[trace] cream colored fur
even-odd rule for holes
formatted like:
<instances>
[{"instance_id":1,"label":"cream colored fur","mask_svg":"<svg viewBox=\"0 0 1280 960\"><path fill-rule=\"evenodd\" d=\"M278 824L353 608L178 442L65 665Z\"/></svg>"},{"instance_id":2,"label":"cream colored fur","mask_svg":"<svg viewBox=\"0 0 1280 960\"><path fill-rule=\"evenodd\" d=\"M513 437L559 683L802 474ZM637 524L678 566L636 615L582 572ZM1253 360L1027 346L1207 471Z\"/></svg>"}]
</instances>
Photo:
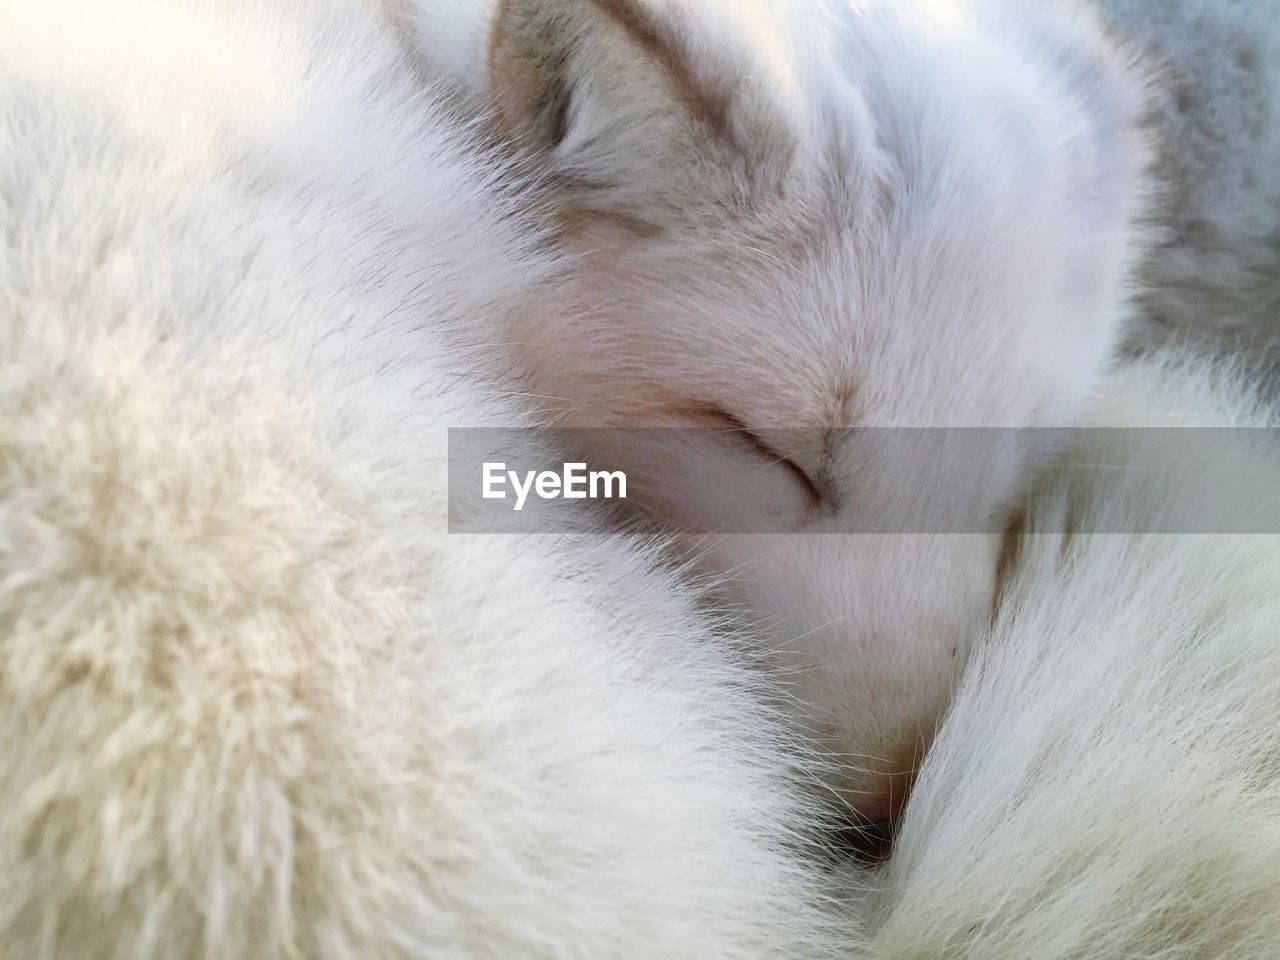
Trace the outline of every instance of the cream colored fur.
<instances>
[{"instance_id":1,"label":"cream colored fur","mask_svg":"<svg viewBox=\"0 0 1280 960\"><path fill-rule=\"evenodd\" d=\"M1259 404L1239 369L1165 351L1114 377L1094 421L1103 427L1269 426L1269 434L1228 434L1206 448L1192 433L1182 442L1139 431L1090 432L1033 498L1020 555L995 624L980 644L920 775L889 867L875 878L869 913L873 960L1098 960L1269 960L1280 949L1280 630L1280 414ZM1062 532L1184 529L1208 502L1240 534L1147 534Z\"/></svg>"},{"instance_id":2,"label":"cream colored fur","mask_svg":"<svg viewBox=\"0 0 1280 960\"><path fill-rule=\"evenodd\" d=\"M472 352L453 347L505 311L527 308L548 266L516 212L511 178L418 86L393 26L356 2L40 2L0 6L0 731L0 957L10 960L361 960L448 958L777 958L837 954L803 851L815 822L757 675L694 609L694 598L643 549L608 539L447 537L444 426L521 422Z\"/></svg>"},{"instance_id":3,"label":"cream colored fur","mask_svg":"<svg viewBox=\"0 0 1280 960\"><path fill-rule=\"evenodd\" d=\"M511 172L475 145L422 87L382 9L331 0L286 3L47 0L0 5L0 740L0 956L7 960L363 960L367 958L870 958L874 960L1268 960L1280 947L1277 606L1280 548L1275 536L1061 536L1064 525L1171 525L1205 495L1235 495L1246 518L1276 516L1278 453L1268 442L1232 461L1175 459L1159 474L1133 472L1132 433L1077 448L1040 488L996 624L981 641L924 766L889 866L845 877L846 927L834 930L821 901L828 879L804 857L818 813L797 794L793 764L805 757L759 700L770 688L694 608L694 597L644 549L606 538L463 538L444 535L444 426L515 423L523 418L473 347L515 310L549 307L541 238L521 218ZM1272 423L1237 373L1166 355L1113 376L1095 409L1100 424Z\"/></svg>"}]
</instances>

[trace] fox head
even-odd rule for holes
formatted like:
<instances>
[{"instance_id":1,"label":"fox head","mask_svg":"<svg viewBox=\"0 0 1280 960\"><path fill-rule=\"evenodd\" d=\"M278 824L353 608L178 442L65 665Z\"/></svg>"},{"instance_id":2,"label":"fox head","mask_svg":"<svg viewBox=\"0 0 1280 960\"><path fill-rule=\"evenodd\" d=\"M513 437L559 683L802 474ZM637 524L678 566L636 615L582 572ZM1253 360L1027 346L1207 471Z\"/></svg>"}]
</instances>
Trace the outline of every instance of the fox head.
<instances>
[{"instance_id":1,"label":"fox head","mask_svg":"<svg viewBox=\"0 0 1280 960\"><path fill-rule=\"evenodd\" d=\"M1087 10L1068 0L1029 4L950 0L502 0L490 25L487 84L502 130L540 169L567 264L557 297L573 306L512 331L529 389L567 426L707 427L653 450L663 432L598 432L601 459L630 468L633 502L674 528L716 532L684 543L731 601L759 622L807 723L845 764L839 786L855 809L873 820L893 815L913 764L944 710L967 651L992 611L999 536L1045 449L1026 428L1072 424L1114 351L1127 303L1129 274L1141 247L1147 145L1137 122L1144 102L1141 78ZM936 458L895 448L894 428L1011 428L1006 440ZM942 529L952 509L989 522L980 528ZM765 517L769 535L739 533Z\"/></svg>"}]
</instances>

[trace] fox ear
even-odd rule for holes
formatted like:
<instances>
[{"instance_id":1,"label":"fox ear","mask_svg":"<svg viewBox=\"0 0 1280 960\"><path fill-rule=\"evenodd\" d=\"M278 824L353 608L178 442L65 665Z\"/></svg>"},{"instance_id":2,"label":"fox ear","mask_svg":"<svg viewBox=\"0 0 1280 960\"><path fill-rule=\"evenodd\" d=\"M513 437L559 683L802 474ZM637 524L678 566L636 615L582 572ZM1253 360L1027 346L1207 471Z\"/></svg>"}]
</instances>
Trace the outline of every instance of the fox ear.
<instances>
[{"instance_id":1,"label":"fox ear","mask_svg":"<svg viewBox=\"0 0 1280 960\"><path fill-rule=\"evenodd\" d=\"M698 22L688 5L659 0L501 0L492 25L489 52L490 79L500 123L510 137L539 153L580 209L616 215L661 226L667 217L691 215L736 181L755 181L760 170L784 156L789 138L781 112L766 104L767 79L761 69L748 66L750 46L729 22Z\"/></svg>"}]
</instances>

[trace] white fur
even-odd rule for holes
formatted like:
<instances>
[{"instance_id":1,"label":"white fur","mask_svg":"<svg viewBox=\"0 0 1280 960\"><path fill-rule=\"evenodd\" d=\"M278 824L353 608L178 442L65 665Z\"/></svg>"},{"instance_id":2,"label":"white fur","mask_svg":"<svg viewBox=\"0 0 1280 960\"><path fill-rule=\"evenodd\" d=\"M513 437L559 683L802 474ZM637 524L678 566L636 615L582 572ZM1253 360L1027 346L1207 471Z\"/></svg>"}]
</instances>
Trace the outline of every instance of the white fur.
<instances>
[{"instance_id":1,"label":"white fur","mask_svg":"<svg viewBox=\"0 0 1280 960\"><path fill-rule=\"evenodd\" d=\"M1266 960L1280 953L1280 715L1280 448L1275 437L1229 435L1235 452L1211 457L1195 439L1175 444L1152 433L1089 433L1033 499L1021 551L996 623L979 648L921 772L890 865L873 881L879 890L868 905L872 958L1019 960L1169 959ZM1280 425L1275 409L1260 408L1237 371L1166 352L1121 373L1109 384L1096 421L1102 426ZM1178 530L1207 503L1249 535L1069 533L1065 530Z\"/></svg>"},{"instance_id":2,"label":"white fur","mask_svg":"<svg viewBox=\"0 0 1280 960\"><path fill-rule=\"evenodd\" d=\"M0 729L0 954L29 960L160 958L682 957L1045 960L1275 957L1279 803L1276 537L1058 536L1064 512L1093 513L1097 525L1176 520L1188 500L1234 492L1244 511L1277 510L1276 450L1135 476L1124 444L1081 447L1040 491L1004 604L930 753L887 870L859 876L859 924L838 944L814 903L818 879L786 842L815 816L796 796L777 725L755 700L763 687L692 610L692 598L645 553L613 541L445 537L442 427L518 420L465 342L544 295L549 266L496 180L511 173L477 151L413 80L388 25L353 3L44 2L0 8ZM1121 373L1106 388L1100 422L1268 422L1232 382L1163 359Z\"/></svg>"},{"instance_id":3,"label":"white fur","mask_svg":"<svg viewBox=\"0 0 1280 960\"><path fill-rule=\"evenodd\" d=\"M473 109L483 101L485 89L479 79L487 74L486 53L495 0L379 0L396 12L397 19L410 42L410 52L416 64L428 74L436 84L455 94L462 94Z\"/></svg>"},{"instance_id":4,"label":"white fur","mask_svg":"<svg viewBox=\"0 0 1280 960\"><path fill-rule=\"evenodd\" d=\"M1155 319L1179 327L1231 333L1236 340L1254 340L1275 350L1280 342L1280 95L1280 4L1250 0L1099 0L1099 6L1114 20L1116 29L1141 45L1158 69L1156 112L1161 142L1159 170L1168 192L1163 205L1168 236L1153 260L1149 301Z\"/></svg>"},{"instance_id":5,"label":"white fur","mask_svg":"<svg viewBox=\"0 0 1280 960\"><path fill-rule=\"evenodd\" d=\"M852 536L879 521L944 523L963 508L998 529L1045 452L1019 444L962 458L908 463L837 427L1030 427L1073 423L1122 335L1131 269L1143 252L1147 145L1137 122L1143 110L1143 77L1085 4L1062 0L1030 5L996 0L824 0L779 4L739 0L507 0L495 12L487 83L508 136L533 152L560 193L565 247L576 255L565 283L577 290L584 309L518 326L510 333L532 391L569 425L705 426L700 443L643 446L630 434L593 433L596 458L629 468L634 500L670 527L733 532L767 520L776 536L698 538L691 547L712 574L730 575L726 596L762 621L814 729L848 761L847 795L863 813L891 813L893 778L910 767L943 710L970 640L990 615L998 537L983 535ZM790 468L732 441L734 427L790 429L775 446L819 488L811 497Z\"/></svg>"},{"instance_id":6,"label":"white fur","mask_svg":"<svg viewBox=\"0 0 1280 960\"><path fill-rule=\"evenodd\" d=\"M798 795L776 720L760 704L761 684L694 610L693 598L644 551L607 539L446 537L444 426L519 422L472 355L451 347L508 310L525 308L548 266L514 212L508 172L480 153L417 85L390 24L356 2L39 1L0 8L0 730L0 955L27 960L175 960L582 957L771 958L836 954L802 852L813 812Z\"/></svg>"}]
</instances>

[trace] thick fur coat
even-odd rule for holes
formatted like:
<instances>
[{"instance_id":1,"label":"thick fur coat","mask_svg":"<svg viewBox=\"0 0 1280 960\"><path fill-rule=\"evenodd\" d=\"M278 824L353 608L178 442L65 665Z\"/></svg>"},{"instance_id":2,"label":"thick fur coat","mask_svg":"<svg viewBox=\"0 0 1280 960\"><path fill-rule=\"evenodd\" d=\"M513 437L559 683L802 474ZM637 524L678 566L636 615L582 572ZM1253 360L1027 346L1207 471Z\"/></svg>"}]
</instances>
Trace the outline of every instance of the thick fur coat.
<instances>
[{"instance_id":1,"label":"thick fur coat","mask_svg":"<svg viewBox=\"0 0 1280 960\"><path fill-rule=\"evenodd\" d=\"M1147 304L1154 320L1165 326L1227 335L1230 346L1249 345L1269 350L1275 363L1280 363L1280 96L1280 5L1254 0L1098 0L1099 7L1112 19L1115 30L1139 45L1155 70L1154 126L1161 143L1159 174L1166 191L1160 208L1164 238L1150 265Z\"/></svg>"},{"instance_id":2,"label":"thick fur coat","mask_svg":"<svg viewBox=\"0 0 1280 960\"><path fill-rule=\"evenodd\" d=\"M982 640L922 769L889 866L875 878L869 909L873 958L960 960L1171 960L1267 960L1280 950L1280 754L1280 414L1260 402L1237 367L1216 367L1197 357L1163 352L1117 374L1108 386L1093 423L1108 430L1087 431L1030 503L1023 535L994 624ZM1143 429L1242 425L1271 429L1217 434ZM1216 523L1202 525L1209 504Z\"/></svg>"},{"instance_id":3,"label":"thick fur coat","mask_svg":"<svg viewBox=\"0 0 1280 960\"><path fill-rule=\"evenodd\" d=\"M816 815L793 784L791 756L749 670L695 611L692 597L643 550L609 539L447 537L444 426L520 422L470 353L453 350L499 311L525 309L546 266L515 213L509 179L422 90L390 24L354 2L101 3L61 0L0 10L0 749L0 955L7 960L177 960L582 957L770 958L835 953L818 906L817 873L799 855Z\"/></svg>"},{"instance_id":4,"label":"thick fur coat","mask_svg":"<svg viewBox=\"0 0 1280 960\"><path fill-rule=\"evenodd\" d=\"M524 416L477 348L516 311L547 309L553 273L506 169L423 86L385 9L337 0L202 3L49 1L0 5L0 729L0 950L3 960L352 960L368 958L873 958L877 960L1265 959L1276 955L1280 794L1276 765L1277 543L1273 537L1063 535L1062 530L1175 524L1186 503L1231 490L1246 511L1274 517L1279 453L1265 442L1228 461L1173 460L1154 482L1125 440L1078 448L1036 494L993 628L983 638L923 767L888 866L843 877L814 865L810 836L824 818L796 785L805 754L764 702L771 688L646 548L608 538L470 538L445 535L445 426L519 423ZM1273 423L1234 374L1165 356L1114 376L1097 404L1097 422Z\"/></svg>"}]
</instances>

